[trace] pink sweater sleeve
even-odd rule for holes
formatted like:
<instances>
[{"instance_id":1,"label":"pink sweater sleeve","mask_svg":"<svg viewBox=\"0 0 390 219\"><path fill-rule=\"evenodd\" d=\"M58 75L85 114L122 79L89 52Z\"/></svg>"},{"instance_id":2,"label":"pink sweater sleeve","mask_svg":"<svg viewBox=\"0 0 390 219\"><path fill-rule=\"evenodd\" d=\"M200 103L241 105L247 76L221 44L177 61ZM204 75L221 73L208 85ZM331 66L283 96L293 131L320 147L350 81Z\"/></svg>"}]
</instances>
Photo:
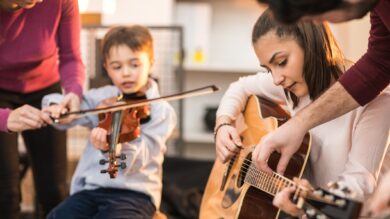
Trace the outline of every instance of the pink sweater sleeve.
<instances>
[{"instance_id":1,"label":"pink sweater sleeve","mask_svg":"<svg viewBox=\"0 0 390 219\"><path fill-rule=\"evenodd\" d=\"M5 108L6 109L0 108L0 131L4 132L8 132L7 126L7 122L10 112L11 114L11 109Z\"/></svg>"},{"instance_id":2,"label":"pink sweater sleeve","mask_svg":"<svg viewBox=\"0 0 390 219\"><path fill-rule=\"evenodd\" d=\"M376 97L390 82L390 12L390 1L385 0L381 0L371 13L371 26L368 49L367 53L352 67L338 80L360 105L364 105Z\"/></svg>"},{"instance_id":3,"label":"pink sweater sleeve","mask_svg":"<svg viewBox=\"0 0 390 219\"><path fill-rule=\"evenodd\" d=\"M80 21L77 1L71 0L64 0L62 7L62 14L57 36L59 52L60 64L59 68L60 72L62 86L63 86L66 93L73 92L82 97L82 88L85 78L85 71L84 66L81 59L80 44Z\"/></svg>"}]
</instances>

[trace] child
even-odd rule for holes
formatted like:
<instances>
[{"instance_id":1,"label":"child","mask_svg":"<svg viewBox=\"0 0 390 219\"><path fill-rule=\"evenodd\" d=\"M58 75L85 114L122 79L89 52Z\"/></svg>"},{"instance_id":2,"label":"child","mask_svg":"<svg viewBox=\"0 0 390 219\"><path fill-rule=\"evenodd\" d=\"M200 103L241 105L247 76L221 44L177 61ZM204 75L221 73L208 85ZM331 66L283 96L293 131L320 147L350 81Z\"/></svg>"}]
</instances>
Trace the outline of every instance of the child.
<instances>
[{"instance_id":1,"label":"child","mask_svg":"<svg viewBox=\"0 0 390 219\"><path fill-rule=\"evenodd\" d=\"M89 115L67 124L58 125L62 128L68 128L72 126L81 125L92 128L90 139L79 162L71 182L71 196L59 205L49 214L48 218L123 218L152 218L160 204L162 187L162 165L166 148L166 141L174 129L176 122L176 117L173 108L165 101L161 101L150 104L150 119L141 123L141 136L129 142L122 143L120 149L127 157L125 161L127 166L124 170L119 168L116 178L110 179L109 175L100 173L101 169L106 169L108 164L99 166L99 160L107 158L108 145L106 141L107 131L98 127L98 115ZM81 105L81 109L92 109L98 107L104 100L121 95L130 97L143 92L147 98L154 98L159 97L157 84L148 77L153 63L153 42L152 37L147 28L140 26L131 26L129 27L114 27L104 36L102 50L105 68L114 85L106 86L86 92ZM57 106L49 106L54 102L58 102L61 97L58 93L44 97L43 106L54 117L58 117L59 113Z\"/></svg>"},{"instance_id":2,"label":"child","mask_svg":"<svg viewBox=\"0 0 390 219\"><path fill-rule=\"evenodd\" d=\"M290 112L292 116L318 97L337 80L348 67L326 23L316 24L309 22L302 22L292 25L284 25L278 24L267 10L260 17L254 27L252 37L252 41L255 52L261 65L269 74L262 72L252 76L244 77L236 82L232 83L222 99L217 112L216 131L216 149L218 158L225 162L238 152L241 142L237 130L232 125L237 116L244 108L248 97L253 94L266 98L280 105ZM390 123L390 91L388 87L383 93L370 103L338 118L310 130L312 139L310 159L305 175L313 186L325 187L331 181L337 181L340 189L333 192L339 192L346 187L357 194L358 198L362 200L373 192L376 184L377 174L381 166L381 161L386 147L387 135ZM288 213L295 215L303 214L287 198L295 188L289 188L283 198L275 198L275 205ZM260 148L256 147L252 155L252 159L256 165Z\"/></svg>"}]
</instances>

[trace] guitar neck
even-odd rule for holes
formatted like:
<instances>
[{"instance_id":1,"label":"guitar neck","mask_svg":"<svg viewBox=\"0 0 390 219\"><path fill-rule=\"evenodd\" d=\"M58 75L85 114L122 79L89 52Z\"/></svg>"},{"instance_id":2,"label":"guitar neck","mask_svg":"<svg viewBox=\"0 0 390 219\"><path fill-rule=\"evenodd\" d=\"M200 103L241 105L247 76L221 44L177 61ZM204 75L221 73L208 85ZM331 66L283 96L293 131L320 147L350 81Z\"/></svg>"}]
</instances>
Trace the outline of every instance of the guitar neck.
<instances>
[{"instance_id":1,"label":"guitar neck","mask_svg":"<svg viewBox=\"0 0 390 219\"><path fill-rule=\"evenodd\" d=\"M273 196L274 196L285 188L293 186L297 187L292 198L293 202L297 201L297 206L303 209L308 217L309 218L332 218L345 219L358 218L361 207L361 203L356 202L340 197L334 195L321 189L314 190L312 191L298 185L291 180L281 175L274 172L271 174L258 170L252 163L247 166L244 182L265 192Z\"/></svg>"},{"instance_id":2,"label":"guitar neck","mask_svg":"<svg viewBox=\"0 0 390 219\"><path fill-rule=\"evenodd\" d=\"M274 196L278 193L285 188L293 186L296 186L296 183L295 183L291 180L273 171L271 175L263 171L258 170L253 164L250 164L247 170L246 175L244 181L252 186L257 188L273 196ZM296 193L297 194L298 194L306 190L305 188L299 187L298 186Z\"/></svg>"}]
</instances>

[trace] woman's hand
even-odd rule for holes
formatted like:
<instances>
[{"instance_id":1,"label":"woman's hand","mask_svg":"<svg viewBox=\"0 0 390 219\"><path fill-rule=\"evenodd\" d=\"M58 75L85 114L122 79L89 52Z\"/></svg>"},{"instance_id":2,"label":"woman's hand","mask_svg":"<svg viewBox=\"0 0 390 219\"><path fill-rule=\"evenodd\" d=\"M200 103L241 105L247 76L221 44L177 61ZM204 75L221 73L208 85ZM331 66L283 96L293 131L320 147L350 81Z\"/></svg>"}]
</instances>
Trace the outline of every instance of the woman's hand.
<instances>
[{"instance_id":1,"label":"woman's hand","mask_svg":"<svg viewBox=\"0 0 390 219\"><path fill-rule=\"evenodd\" d=\"M90 138L92 144L95 148L100 150L105 151L109 150L109 146L107 140L107 130L106 130L102 128L99 127L92 129L91 133Z\"/></svg>"},{"instance_id":2,"label":"woman's hand","mask_svg":"<svg viewBox=\"0 0 390 219\"><path fill-rule=\"evenodd\" d=\"M306 129L304 129L300 122L297 122L297 117L295 116L281 126L275 130L262 137L260 141L252 154L252 160L257 168L270 174L272 173L272 169L268 165L268 160L272 153L275 151L281 154L281 158L278 162L277 168L277 172L282 175L284 175L285 170L291 158L296 151L300 148L303 138L306 133Z\"/></svg>"},{"instance_id":3,"label":"woman's hand","mask_svg":"<svg viewBox=\"0 0 390 219\"><path fill-rule=\"evenodd\" d=\"M29 105L23 105L23 106L16 109L12 111L9 115L7 122L7 126L8 130L14 132L18 132L31 129L37 129L42 127L46 125L47 124L52 124L52 121L48 114L45 113L36 108L33 107Z\"/></svg>"},{"instance_id":4,"label":"woman's hand","mask_svg":"<svg viewBox=\"0 0 390 219\"><path fill-rule=\"evenodd\" d=\"M295 204L291 202L290 198L292 195L296 190L296 186L292 186L294 187L289 187L285 188L280 192L276 194L273 200L273 205L285 212L295 217L298 217L303 215L304 214L303 210L298 208ZM298 187L303 187L309 190L313 190L312 186L310 184L307 180L303 179L294 178L294 181Z\"/></svg>"},{"instance_id":5,"label":"woman's hand","mask_svg":"<svg viewBox=\"0 0 390 219\"><path fill-rule=\"evenodd\" d=\"M221 127L221 124L231 124L231 119L226 116L222 116L217 119L216 126L215 136L216 148L216 153L218 158L224 163L231 159L234 155L238 153L242 146L242 143L239 135L236 129L236 128L231 125L222 125Z\"/></svg>"}]
</instances>

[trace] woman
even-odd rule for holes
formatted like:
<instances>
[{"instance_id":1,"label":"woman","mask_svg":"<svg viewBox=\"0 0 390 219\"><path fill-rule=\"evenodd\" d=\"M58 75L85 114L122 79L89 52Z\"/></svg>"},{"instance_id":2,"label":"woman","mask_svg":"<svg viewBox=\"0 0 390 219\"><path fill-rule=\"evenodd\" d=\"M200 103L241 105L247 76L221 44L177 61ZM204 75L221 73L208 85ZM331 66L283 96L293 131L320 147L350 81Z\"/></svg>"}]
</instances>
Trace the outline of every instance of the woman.
<instances>
[{"instance_id":1,"label":"woman","mask_svg":"<svg viewBox=\"0 0 390 219\"><path fill-rule=\"evenodd\" d=\"M0 135L0 212L3 218L19 218L20 202L19 154L17 144L18 133L3 133L9 131L21 131L25 129L42 127L46 123L50 123L47 117L37 112L40 107L42 97L48 93L61 92L63 87L66 97L60 106L72 110L78 110L82 93L82 87L84 79L84 68L81 61L79 44L80 28L77 0L58 0L54 1L32 0L0 0L0 109L0 124L3 131ZM67 196L66 171L66 136L64 132L58 131L51 127L47 127L39 129L21 132L23 137L31 163L38 205L42 211L40 215L43 219L47 213ZM30 125L19 127L12 126L15 122L15 112L21 112L27 119L33 120Z\"/></svg>"},{"instance_id":2,"label":"woman","mask_svg":"<svg viewBox=\"0 0 390 219\"><path fill-rule=\"evenodd\" d=\"M252 41L255 52L261 65L269 74L263 72L255 75L242 78L230 85L223 98L218 109L215 133L216 137L216 149L218 158L225 162L238 152L241 144L237 130L231 125L245 106L247 98L253 94L264 97L286 108L292 116L316 99L337 80L340 76L350 65L344 58L333 37L326 23L316 24L309 22L302 22L292 25L283 25L276 22L270 12L266 11L258 20L253 29ZM384 151L386 147L387 135L383 134L388 132L390 121L389 117L383 117L390 113L390 93L388 88L379 97L364 107L360 107L345 115L310 130L312 139L310 161L304 175L313 186L325 187L331 181L336 181L340 188L332 192L339 192L346 187L355 192L360 200L371 194L374 190ZM288 202L287 198L280 202L276 202L277 206L288 213L295 215L303 214L295 206ZM252 160L256 162L258 158L260 148L256 147L252 155Z\"/></svg>"}]
</instances>

